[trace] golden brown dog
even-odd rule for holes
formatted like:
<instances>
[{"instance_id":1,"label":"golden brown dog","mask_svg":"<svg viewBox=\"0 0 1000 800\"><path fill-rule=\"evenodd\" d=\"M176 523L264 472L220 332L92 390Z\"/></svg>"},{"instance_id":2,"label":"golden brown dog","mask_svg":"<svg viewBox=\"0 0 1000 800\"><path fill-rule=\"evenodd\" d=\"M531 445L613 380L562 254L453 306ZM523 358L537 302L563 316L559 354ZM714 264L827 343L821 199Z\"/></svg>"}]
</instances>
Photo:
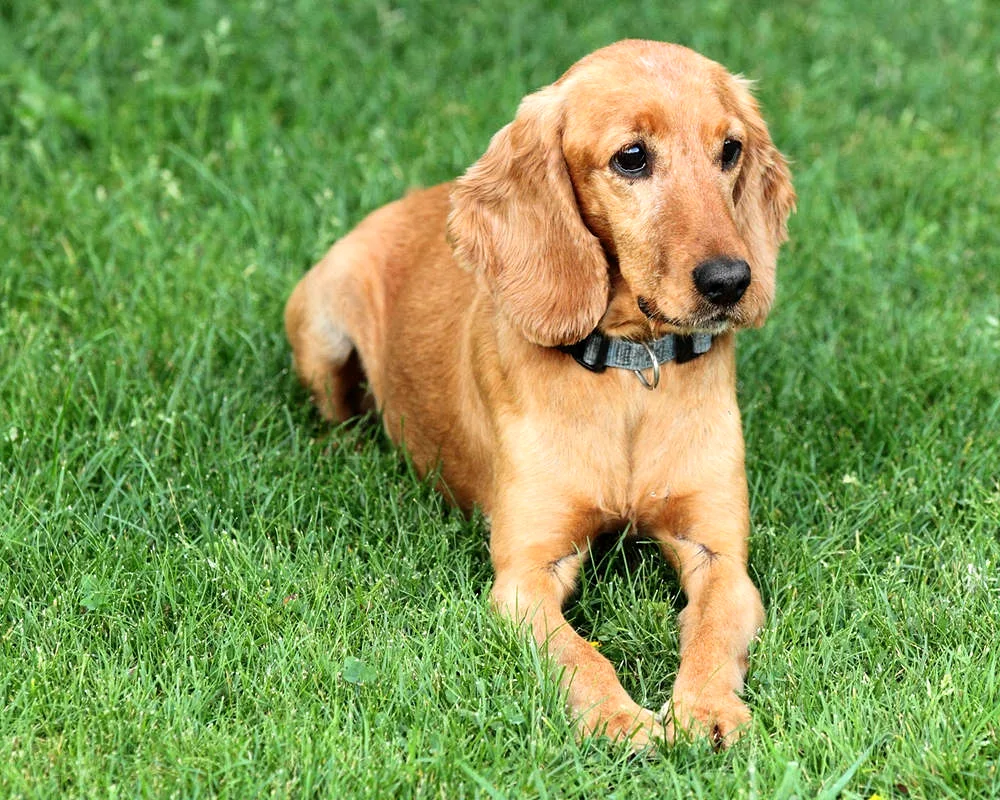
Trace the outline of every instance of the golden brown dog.
<instances>
[{"instance_id":1,"label":"golden brown dog","mask_svg":"<svg viewBox=\"0 0 1000 800\"><path fill-rule=\"evenodd\" d=\"M413 193L373 213L331 249L295 288L284 314L296 369L326 419L349 418L359 380L366 380L389 433L425 472L438 465L450 499L467 509L477 503L490 518L494 605L500 612L527 624L558 666L571 710L583 732L603 731L638 747L681 729L727 744L751 716L740 698L750 642L764 619L759 594L747 574L748 504L741 425L735 390L734 330L763 323L773 299L776 257L795 198L785 160L775 148L745 81L685 47L646 41L623 41L586 56L555 83L525 98L512 122L494 136L485 154L456 182ZM594 537L625 528L656 540L678 573L688 602L680 617L680 665L670 702L657 714L638 706L619 684L613 666L567 624L561 612ZM650 345L648 369L585 369L567 349L596 330L609 342L624 340ZM654 366L653 344L668 338L679 357ZM691 352L692 333L712 344L702 355Z\"/></svg>"}]
</instances>

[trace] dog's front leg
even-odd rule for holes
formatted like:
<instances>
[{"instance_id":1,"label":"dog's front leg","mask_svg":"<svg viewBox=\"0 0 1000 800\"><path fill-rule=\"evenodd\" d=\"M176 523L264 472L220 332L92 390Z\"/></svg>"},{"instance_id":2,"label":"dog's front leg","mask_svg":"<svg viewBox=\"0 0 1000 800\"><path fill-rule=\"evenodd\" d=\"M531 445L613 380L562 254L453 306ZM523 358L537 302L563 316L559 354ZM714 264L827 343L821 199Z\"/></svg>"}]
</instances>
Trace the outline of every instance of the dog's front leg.
<instances>
[{"instance_id":1,"label":"dog's front leg","mask_svg":"<svg viewBox=\"0 0 1000 800\"><path fill-rule=\"evenodd\" d=\"M581 734L602 733L613 739L628 739L637 751L664 735L664 730L654 714L635 703L620 684L612 664L571 628L562 614L562 605L572 591L579 571L597 527L596 516L590 512L510 500L501 504L493 514L491 535L491 553L496 575L491 597L497 610L517 622L527 624L540 647L544 647L557 666L562 687L566 691L570 710Z\"/></svg>"},{"instance_id":2,"label":"dog's front leg","mask_svg":"<svg viewBox=\"0 0 1000 800\"><path fill-rule=\"evenodd\" d=\"M688 603L679 616L680 632L680 664L671 699L660 712L671 735L676 725L692 735L710 737L717 746L726 746L737 739L750 719L750 712L739 697L747 668L749 644L763 623L764 613L759 593L747 574L747 522L744 510L727 516L724 510L741 507L730 498L695 498L688 496L683 512L670 515L684 520L684 524L675 530L653 532L664 553L677 569Z\"/></svg>"}]
</instances>

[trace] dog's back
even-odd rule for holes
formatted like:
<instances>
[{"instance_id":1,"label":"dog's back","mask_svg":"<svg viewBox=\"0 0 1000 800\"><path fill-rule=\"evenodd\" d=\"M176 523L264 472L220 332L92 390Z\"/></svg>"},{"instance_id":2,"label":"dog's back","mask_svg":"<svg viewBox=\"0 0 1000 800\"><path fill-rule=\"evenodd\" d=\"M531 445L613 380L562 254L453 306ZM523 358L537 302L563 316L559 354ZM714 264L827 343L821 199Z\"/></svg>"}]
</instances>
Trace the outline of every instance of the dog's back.
<instances>
[{"instance_id":1,"label":"dog's back","mask_svg":"<svg viewBox=\"0 0 1000 800\"><path fill-rule=\"evenodd\" d=\"M299 283L286 305L285 322L297 374L310 389L320 413L330 421L343 421L359 412L356 389L360 381L366 383L392 439L403 446L422 473L441 466L444 485L456 503L467 508L484 501L490 473L483 414L472 366L470 326L477 317L472 306L489 299L476 292L476 277L458 265L445 238L451 184L413 192L373 212L326 254Z\"/></svg>"}]
</instances>

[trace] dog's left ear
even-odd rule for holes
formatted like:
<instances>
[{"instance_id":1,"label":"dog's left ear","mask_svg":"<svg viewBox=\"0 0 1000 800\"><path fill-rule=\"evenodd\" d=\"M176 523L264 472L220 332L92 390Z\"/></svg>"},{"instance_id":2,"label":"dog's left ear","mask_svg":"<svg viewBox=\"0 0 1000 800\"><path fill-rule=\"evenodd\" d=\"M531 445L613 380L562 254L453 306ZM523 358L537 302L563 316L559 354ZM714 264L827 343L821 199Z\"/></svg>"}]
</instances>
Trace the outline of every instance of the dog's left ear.
<instances>
[{"instance_id":1,"label":"dog's left ear","mask_svg":"<svg viewBox=\"0 0 1000 800\"><path fill-rule=\"evenodd\" d=\"M580 341L594 329L607 307L609 290L608 265L599 241L583 224L562 148L562 107L557 86L550 86L523 99L515 120L497 133L485 153L457 182L451 196L452 209L448 221L449 240L460 263L473 269L490 289L501 312L530 341L547 347Z\"/></svg>"},{"instance_id":2,"label":"dog's left ear","mask_svg":"<svg viewBox=\"0 0 1000 800\"><path fill-rule=\"evenodd\" d=\"M744 150L745 158L734 189L735 220L742 236L749 246L751 266L755 272L766 271L773 274L780 245L787 240L787 220L795 206L796 198L787 161L774 145L757 103L750 91L750 81L737 77L732 79L735 84L731 93L734 110L746 127L749 140Z\"/></svg>"}]
</instances>

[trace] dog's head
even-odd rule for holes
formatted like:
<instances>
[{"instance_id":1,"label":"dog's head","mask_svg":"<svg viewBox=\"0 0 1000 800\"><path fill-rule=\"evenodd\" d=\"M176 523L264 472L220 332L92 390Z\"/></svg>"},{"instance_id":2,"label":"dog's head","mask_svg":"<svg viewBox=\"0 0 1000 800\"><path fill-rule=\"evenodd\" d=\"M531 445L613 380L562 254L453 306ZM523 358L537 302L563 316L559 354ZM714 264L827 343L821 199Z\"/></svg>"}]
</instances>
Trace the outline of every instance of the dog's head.
<instances>
[{"instance_id":1,"label":"dog's head","mask_svg":"<svg viewBox=\"0 0 1000 800\"><path fill-rule=\"evenodd\" d=\"M612 335L643 338L668 332L721 331L762 324L773 301L776 258L795 199L785 158L775 148L745 81L726 72L721 66L681 46L633 40L602 48L574 65L559 81L523 99L515 120L494 136L485 154L458 180L452 194L449 235L458 259L476 270L490 288L502 312L530 341L547 346L577 342L598 326Z\"/></svg>"}]
</instances>

